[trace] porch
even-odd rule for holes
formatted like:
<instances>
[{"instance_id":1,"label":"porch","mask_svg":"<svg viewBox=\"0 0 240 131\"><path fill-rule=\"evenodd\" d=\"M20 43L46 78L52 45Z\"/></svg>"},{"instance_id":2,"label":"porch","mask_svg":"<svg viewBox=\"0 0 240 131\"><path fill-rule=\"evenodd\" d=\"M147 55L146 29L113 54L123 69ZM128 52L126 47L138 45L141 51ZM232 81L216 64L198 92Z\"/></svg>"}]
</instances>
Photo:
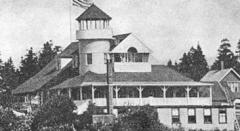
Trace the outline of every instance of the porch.
<instances>
[{"instance_id":1,"label":"porch","mask_svg":"<svg viewBox=\"0 0 240 131\"><path fill-rule=\"evenodd\" d=\"M148 105L155 106L190 105L212 105L212 89L211 85L207 84L200 85L188 84L183 85L169 84L160 85L154 84L148 84L150 85L144 84L138 85L132 84L123 84L114 84L110 86L113 88L113 102L114 106L140 106L150 104ZM98 106L106 106L107 100L108 86L103 84L93 84L89 85L86 85L78 87L58 90L58 94L66 94L76 102L84 100L90 100Z\"/></svg>"}]
</instances>

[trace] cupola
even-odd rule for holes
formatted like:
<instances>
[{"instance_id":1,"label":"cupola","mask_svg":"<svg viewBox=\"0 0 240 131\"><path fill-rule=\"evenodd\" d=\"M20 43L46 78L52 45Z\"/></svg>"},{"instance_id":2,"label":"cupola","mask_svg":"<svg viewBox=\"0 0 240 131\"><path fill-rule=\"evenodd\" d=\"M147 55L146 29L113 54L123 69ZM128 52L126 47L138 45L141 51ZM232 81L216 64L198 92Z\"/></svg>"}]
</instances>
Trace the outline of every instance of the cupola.
<instances>
[{"instance_id":1,"label":"cupola","mask_svg":"<svg viewBox=\"0 0 240 131\"><path fill-rule=\"evenodd\" d=\"M86 39L101 38L105 39L106 38L112 38L112 32L110 28L110 23L109 23L112 18L95 5L93 3L89 8L84 11L76 20L78 21L79 25L79 29L77 32L77 39Z\"/></svg>"}]
</instances>

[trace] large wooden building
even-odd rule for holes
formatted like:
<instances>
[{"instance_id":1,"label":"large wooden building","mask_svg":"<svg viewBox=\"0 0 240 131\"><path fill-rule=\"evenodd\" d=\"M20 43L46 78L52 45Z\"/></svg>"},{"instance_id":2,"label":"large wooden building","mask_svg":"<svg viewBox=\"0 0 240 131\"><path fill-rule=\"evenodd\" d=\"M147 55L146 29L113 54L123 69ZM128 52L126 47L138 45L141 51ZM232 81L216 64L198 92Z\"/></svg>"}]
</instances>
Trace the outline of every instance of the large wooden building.
<instances>
[{"instance_id":1,"label":"large wooden building","mask_svg":"<svg viewBox=\"0 0 240 131\"><path fill-rule=\"evenodd\" d=\"M229 73L233 72L233 76L226 76L219 81L211 78L216 78L212 72L204 77L201 82L197 82L180 74L174 70L162 65L157 65L152 55L152 51L141 40L131 33L113 35L110 25L111 17L93 4L83 13L76 19L79 24L79 28L76 33L77 41L72 43L52 60L47 66L34 76L19 86L13 93L25 95L25 101L38 104L44 101L45 97L53 93L62 94L66 94L73 99L80 109L87 101L91 101L104 110L107 109L107 103L109 84L112 88L111 100L113 107L113 113L117 115L118 109L124 106L138 106L149 105L155 107L158 113L160 121L170 127L176 127L181 126L187 129L213 129L217 128L222 129L234 130L234 123L236 120L234 101L236 97L230 97L231 90L239 92L239 88L235 89L235 85L228 90L228 84L223 84L234 82L239 83L239 76L232 69ZM110 59L110 64L106 64L108 59ZM220 82L224 79L227 79L227 82ZM223 77L225 74L219 74ZM235 92L235 96L239 96Z\"/></svg>"}]
</instances>

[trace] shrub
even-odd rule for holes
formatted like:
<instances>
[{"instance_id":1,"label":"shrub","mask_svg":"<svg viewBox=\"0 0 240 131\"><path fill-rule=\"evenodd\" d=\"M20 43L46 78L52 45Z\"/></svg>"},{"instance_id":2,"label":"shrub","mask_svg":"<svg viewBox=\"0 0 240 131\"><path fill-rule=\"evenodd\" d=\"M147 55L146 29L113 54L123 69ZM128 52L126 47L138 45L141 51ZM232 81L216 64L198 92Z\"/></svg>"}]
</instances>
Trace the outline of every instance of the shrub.
<instances>
[{"instance_id":1,"label":"shrub","mask_svg":"<svg viewBox=\"0 0 240 131\"><path fill-rule=\"evenodd\" d=\"M95 114L96 114L97 107L92 103L90 102L88 106L87 111L86 111L82 114L77 116L76 120L74 124L74 128L75 127L79 130L85 129L89 129L93 130L94 128L92 125L93 120L92 119L92 115Z\"/></svg>"},{"instance_id":2,"label":"shrub","mask_svg":"<svg viewBox=\"0 0 240 131\"><path fill-rule=\"evenodd\" d=\"M126 107L120 110L121 114L119 114L119 118L118 118L116 123L113 126L113 130L116 131L170 131L171 129L167 127L160 123L158 119L158 115L155 109L152 107L148 105L141 107Z\"/></svg>"},{"instance_id":3,"label":"shrub","mask_svg":"<svg viewBox=\"0 0 240 131\"><path fill-rule=\"evenodd\" d=\"M76 115L76 114L72 111L76 109L76 107L72 100L67 96L59 95L61 96L54 96L51 98L45 103L40 108L36 113L34 116L33 121L31 127L31 129L35 131L38 130L61 130L62 128L65 130L67 130L72 127L73 122L75 121Z\"/></svg>"},{"instance_id":4,"label":"shrub","mask_svg":"<svg viewBox=\"0 0 240 131\"><path fill-rule=\"evenodd\" d=\"M0 107L0 127L4 129L4 131L10 131L15 130L17 126L17 122L18 120L17 118L10 109L11 108L4 108Z\"/></svg>"}]
</instances>

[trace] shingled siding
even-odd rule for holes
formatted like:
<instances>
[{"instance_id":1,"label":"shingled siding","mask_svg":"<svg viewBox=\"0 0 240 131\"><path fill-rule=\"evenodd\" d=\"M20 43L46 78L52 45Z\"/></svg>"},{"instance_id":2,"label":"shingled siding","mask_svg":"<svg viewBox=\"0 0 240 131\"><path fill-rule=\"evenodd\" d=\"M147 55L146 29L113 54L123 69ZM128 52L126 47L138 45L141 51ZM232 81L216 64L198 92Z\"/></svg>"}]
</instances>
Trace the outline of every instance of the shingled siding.
<instances>
[{"instance_id":1,"label":"shingled siding","mask_svg":"<svg viewBox=\"0 0 240 131\"><path fill-rule=\"evenodd\" d=\"M231 71L229 74L224 77L222 81L240 81L240 79Z\"/></svg>"},{"instance_id":2,"label":"shingled siding","mask_svg":"<svg viewBox=\"0 0 240 131\"><path fill-rule=\"evenodd\" d=\"M71 66L69 67L60 73L55 77L48 82L43 86L44 89L48 89L52 87L61 83L66 80L74 77L79 75L79 69L77 68L72 68Z\"/></svg>"}]
</instances>

